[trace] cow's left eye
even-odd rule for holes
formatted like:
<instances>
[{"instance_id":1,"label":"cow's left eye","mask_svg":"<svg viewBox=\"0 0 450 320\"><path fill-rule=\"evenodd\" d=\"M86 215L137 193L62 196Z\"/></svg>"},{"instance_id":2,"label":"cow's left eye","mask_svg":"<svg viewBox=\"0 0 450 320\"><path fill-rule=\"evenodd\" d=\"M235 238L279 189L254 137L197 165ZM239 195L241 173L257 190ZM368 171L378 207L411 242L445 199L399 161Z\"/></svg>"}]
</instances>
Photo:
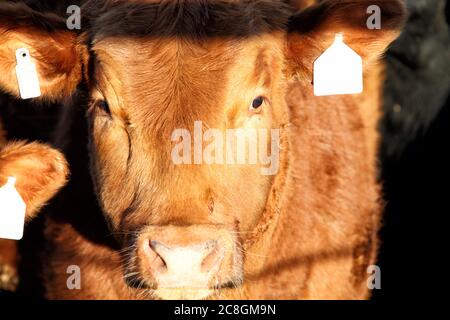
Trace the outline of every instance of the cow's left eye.
<instances>
[{"instance_id":1,"label":"cow's left eye","mask_svg":"<svg viewBox=\"0 0 450 320\"><path fill-rule=\"evenodd\" d=\"M256 111L260 110L263 104L264 104L265 98L261 96L258 97L253 100L250 110Z\"/></svg>"}]
</instances>

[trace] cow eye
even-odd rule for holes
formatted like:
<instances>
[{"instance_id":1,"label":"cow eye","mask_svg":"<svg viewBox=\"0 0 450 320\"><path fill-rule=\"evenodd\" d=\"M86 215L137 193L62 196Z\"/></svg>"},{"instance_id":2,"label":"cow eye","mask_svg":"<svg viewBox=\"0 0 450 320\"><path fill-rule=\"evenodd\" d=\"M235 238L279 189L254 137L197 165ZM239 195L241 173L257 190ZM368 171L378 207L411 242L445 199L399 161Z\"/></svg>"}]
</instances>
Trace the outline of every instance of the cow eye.
<instances>
[{"instance_id":1,"label":"cow eye","mask_svg":"<svg viewBox=\"0 0 450 320\"><path fill-rule=\"evenodd\" d=\"M109 105L106 100L99 100L97 104L100 111L105 114L110 116L111 114L110 110Z\"/></svg>"},{"instance_id":2,"label":"cow eye","mask_svg":"<svg viewBox=\"0 0 450 320\"><path fill-rule=\"evenodd\" d=\"M258 97L253 100L253 101L250 109L255 111L260 110L265 100L265 98L261 96Z\"/></svg>"}]
</instances>

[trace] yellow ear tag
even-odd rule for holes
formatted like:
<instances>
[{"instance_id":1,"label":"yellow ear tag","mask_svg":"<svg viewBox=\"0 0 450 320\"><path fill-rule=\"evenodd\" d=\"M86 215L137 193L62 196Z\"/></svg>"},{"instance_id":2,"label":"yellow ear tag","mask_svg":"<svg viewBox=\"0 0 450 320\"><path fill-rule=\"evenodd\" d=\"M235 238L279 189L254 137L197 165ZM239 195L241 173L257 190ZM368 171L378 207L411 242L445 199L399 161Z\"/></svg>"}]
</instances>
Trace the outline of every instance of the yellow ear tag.
<instances>
[{"instance_id":1,"label":"yellow ear tag","mask_svg":"<svg viewBox=\"0 0 450 320\"><path fill-rule=\"evenodd\" d=\"M9 177L7 183L2 187L0 187L0 238L16 240L20 240L23 236L25 217L26 209L26 205L22 198L15 187L16 178L12 177Z\"/></svg>"},{"instance_id":2,"label":"yellow ear tag","mask_svg":"<svg viewBox=\"0 0 450 320\"><path fill-rule=\"evenodd\" d=\"M22 99L27 99L39 97L41 94L39 81L37 72L35 66L30 58L30 54L28 50L24 48L21 48L16 51L16 59L17 63L16 68L16 74L18 82L20 95Z\"/></svg>"},{"instance_id":3,"label":"yellow ear tag","mask_svg":"<svg viewBox=\"0 0 450 320\"><path fill-rule=\"evenodd\" d=\"M363 90L363 64L362 59L357 53L344 43L342 34L337 34L334 43L314 62L314 94L317 96L340 95L345 94L360 94Z\"/></svg>"}]
</instances>

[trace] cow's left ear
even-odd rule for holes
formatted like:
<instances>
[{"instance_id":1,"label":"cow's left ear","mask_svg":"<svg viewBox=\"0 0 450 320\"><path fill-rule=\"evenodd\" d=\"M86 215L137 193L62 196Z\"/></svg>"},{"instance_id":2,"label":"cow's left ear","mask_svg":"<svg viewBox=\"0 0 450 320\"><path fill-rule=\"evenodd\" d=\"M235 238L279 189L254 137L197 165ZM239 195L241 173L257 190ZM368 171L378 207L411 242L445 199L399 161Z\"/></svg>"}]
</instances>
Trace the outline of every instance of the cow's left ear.
<instances>
[{"instance_id":1,"label":"cow's left ear","mask_svg":"<svg viewBox=\"0 0 450 320\"><path fill-rule=\"evenodd\" d=\"M334 42L336 33L342 33L344 37L344 42L361 56L366 69L379 60L388 47L398 36L405 22L407 14L403 1L397 0L325 0L300 12L292 17L289 24L288 43L288 57L294 73L308 81L312 81L312 70L314 61Z\"/></svg>"},{"instance_id":2,"label":"cow's left ear","mask_svg":"<svg viewBox=\"0 0 450 320\"><path fill-rule=\"evenodd\" d=\"M41 99L56 101L71 95L83 77L83 66L87 58L87 50L79 41L79 36L67 28L65 20L51 13L38 13L22 3L0 2L0 89L18 97L20 92L16 72L16 50L23 48L29 51L31 60L35 65L40 83Z\"/></svg>"}]
</instances>

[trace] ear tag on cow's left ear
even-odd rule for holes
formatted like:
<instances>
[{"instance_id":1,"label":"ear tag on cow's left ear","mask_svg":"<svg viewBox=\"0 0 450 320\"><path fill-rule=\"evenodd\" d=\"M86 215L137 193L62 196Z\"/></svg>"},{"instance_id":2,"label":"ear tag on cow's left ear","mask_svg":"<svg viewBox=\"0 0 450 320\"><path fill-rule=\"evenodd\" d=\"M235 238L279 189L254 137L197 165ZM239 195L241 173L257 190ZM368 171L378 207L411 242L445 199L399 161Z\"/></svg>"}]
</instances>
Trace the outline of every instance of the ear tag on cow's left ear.
<instances>
[{"instance_id":1,"label":"ear tag on cow's left ear","mask_svg":"<svg viewBox=\"0 0 450 320\"><path fill-rule=\"evenodd\" d=\"M17 178L9 177L6 184L0 188L0 238L16 240L20 240L23 236L24 227L26 210L26 204L15 187L16 179Z\"/></svg>"},{"instance_id":2,"label":"ear tag on cow's left ear","mask_svg":"<svg viewBox=\"0 0 450 320\"><path fill-rule=\"evenodd\" d=\"M337 34L334 43L314 62L314 94L317 96L340 95L345 94L360 94L363 90L363 64L362 59L357 53L344 43L342 34Z\"/></svg>"},{"instance_id":3,"label":"ear tag on cow's left ear","mask_svg":"<svg viewBox=\"0 0 450 320\"><path fill-rule=\"evenodd\" d=\"M16 59L17 63L16 68L16 74L18 82L19 87L20 95L22 99L27 99L39 97L41 94L39 81L37 72L35 66L32 61L28 50L24 48L21 48L16 51Z\"/></svg>"}]
</instances>

